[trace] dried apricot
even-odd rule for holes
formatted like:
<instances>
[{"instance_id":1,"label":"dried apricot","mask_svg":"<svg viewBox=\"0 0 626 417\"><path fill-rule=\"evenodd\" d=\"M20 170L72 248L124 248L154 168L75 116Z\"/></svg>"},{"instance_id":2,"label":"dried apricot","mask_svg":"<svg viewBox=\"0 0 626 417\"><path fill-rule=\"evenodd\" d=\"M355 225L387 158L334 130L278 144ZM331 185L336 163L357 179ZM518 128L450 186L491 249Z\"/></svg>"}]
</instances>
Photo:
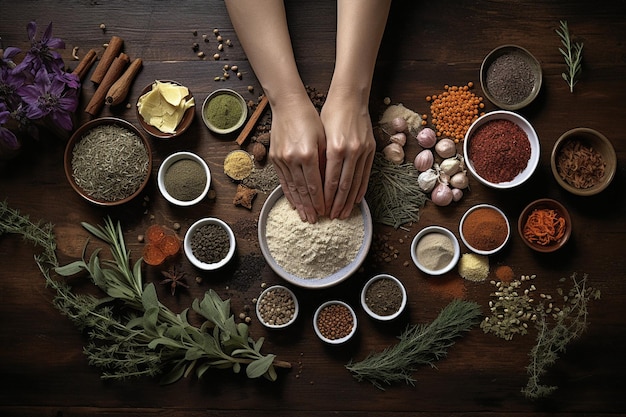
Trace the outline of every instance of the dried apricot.
<instances>
[{"instance_id":1,"label":"dried apricot","mask_svg":"<svg viewBox=\"0 0 626 417\"><path fill-rule=\"evenodd\" d=\"M146 232L146 238L149 243L157 243L161 241L165 235L165 230L159 225L154 224L156 225L153 225L149 226Z\"/></svg>"},{"instance_id":2,"label":"dried apricot","mask_svg":"<svg viewBox=\"0 0 626 417\"><path fill-rule=\"evenodd\" d=\"M167 256L175 255L179 251L180 247L180 243L178 238L173 235L166 235L156 244L159 249Z\"/></svg>"},{"instance_id":3,"label":"dried apricot","mask_svg":"<svg viewBox=\"0 0 626 417\"><path fill-rule=\"evenodd\" d=\"M163 263L166 257L162 250L156 246L156 245L149 243L144 246L143 253L143 259L148 265L157 266Z\"/></svg>"}]
</instances>

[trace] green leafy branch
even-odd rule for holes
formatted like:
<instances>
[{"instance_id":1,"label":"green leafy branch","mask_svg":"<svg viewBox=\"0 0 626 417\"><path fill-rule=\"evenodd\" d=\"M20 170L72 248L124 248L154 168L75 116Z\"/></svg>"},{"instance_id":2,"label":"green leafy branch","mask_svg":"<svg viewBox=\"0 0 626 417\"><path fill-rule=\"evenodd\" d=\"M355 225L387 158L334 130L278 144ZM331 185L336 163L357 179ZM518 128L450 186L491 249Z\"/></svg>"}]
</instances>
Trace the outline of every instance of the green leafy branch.
<instances>
[{"instance_id":1,"label":"green leafy branch","mask_svg":"<svg viewBox=\"0 0 626 417\"><path fill-rule=\"evenodd\" d=\"M563 72L562 75L563 79L568 83L571 92L573 93L574 87L577 84L579 75L582 71L582 53L584 44L572 42L569 31L567 21L560 21L560 28L555 31L561 39L561 42L564 48L559 47L559 50L564 57L567 68L567 72Z\"/></svg>"}]
</instances>

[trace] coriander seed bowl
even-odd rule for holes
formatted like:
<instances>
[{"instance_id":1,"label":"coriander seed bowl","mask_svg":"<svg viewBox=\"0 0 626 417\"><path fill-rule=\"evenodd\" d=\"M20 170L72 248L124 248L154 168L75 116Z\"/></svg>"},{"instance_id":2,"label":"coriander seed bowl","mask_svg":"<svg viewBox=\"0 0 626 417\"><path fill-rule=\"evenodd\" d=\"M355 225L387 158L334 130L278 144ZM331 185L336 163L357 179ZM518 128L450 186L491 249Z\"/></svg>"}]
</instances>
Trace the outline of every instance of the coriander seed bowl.
<instances>
[{"instance_id":1,"label":"coriander seed bowl","mask_svg":"<svg viewBox=\"0 0 626 417\"><path fill-rule=\"evenodd\" d=\"M313 324L314 330L319 339L328 344L333 345L339 345L347 342L355 335L357 328L357 317L353 308L348 304L342 301L335 300L325 302L317 308L313 318Z\"/></svg>"},{"instance_id":2,"label":"coriander seed bowl","mask_svg":"<svg viewBox=\"0 0 626 417\"><path fill-rule=\"evenodd\" d=\"M594 129L581 127L572 129L562 134L556 141L551 154L551 169L556 182L565 190L577 196L590 196L598 194L607 188L615 176L617 169L617 159L615 150L611 142L605 135Z\"/></svg>"},{"instance_id":3,"label":"coriander seed bowl","mask_svg":"<svg viewBox=\"0 0 626 417\"><path fill-rule=\"evenodd\" d=\"M497 110L485 114L474 121L466 133L463 144L463 149L465 164L471 175L485 186L496 189L509 189L517 187L529 180L536 170L539 163L541 150L539 138L532 125L522 116L514 112L503 110Z\"/></svg>"},{"instance_id":4,"label":"coriander seed bowl","mask_svg":"<svg viewBox=\"0 0 626 417\"><path fill-rule=\"evenodd\" d=\"M151 146L144 134L127 120L111 117L103 117L89 121L78 128L67 142L64 154L64 167L66 178L73 189L85 200L98 206L115 206L124 204L136 198L145 188L151 176L153 160Z\"/></svg>"},{"instance_id":5,"label":"coriander seed bowl","mask_svg":"<svg viewBox=\"0 0 626 417\"><path fill-rule=\"evenodd\" d=\"M361 303L362 307L369 316L379 321L390 321L395 319L402 314L406 307L407 303L407 293L405 287L399 279L389 274L379 274L367 281L361 292Z\"/></svg>"},{"instance_id":6,"label":"coriander seed bowl","mask_svg":"<svg viewBox=\"0 0 626 417\"><path fill-rule=\"evenodd\" d=\"M188 260L196 267L202 270L209 271L216 270L226 265L234 256L236 247L236 241L234 233L227 223L217 218L204 218L197 221L190 226L185 235L183 243L184 252Z\"/></svg>"},{"instance_id":7,"label":"coriander seed bowl","mask_svg":"<svg viewBox=\"0 0 626 417\"><path fill-rule=\"evenodd\" d=\"M295 210L290 206L283 193L282 189L279 185L270 194L264 203L259 216L258 225L258 238L261 251L266 261L273 271L288 283L310 289L322 289L336 285L352 276L360 267L366 258L372 241L373 229L371 213L365 200L355 207L350 217L345 220L331 219L323 217L313 224L302 221Z\"/></svg>"},{"instance_id":8,"label":"coriander seed bowl","mask_svg":"<svg viewBox=\"0 0 626 417\"><path fill-rule=\"evenodd\" d=\"M563 204L555 200L547 198L543 198L531 202L523 209L518 219L518 232L524 243L530 248L535 251L545 253L553 252L563 247L570 238L572 230L572 223L571 218L567 209Z\"/></svg>"},{"instance_id":9,"label":"coriander seed bowl","mask_svg":"<svg viewBox=\"0 0 626 417\"><path fill-rule=\"evenodd\" d=\"M248 108L244 98L240 94L233 90L229 89L217 89L209 94L203 102L202 111L202 118L205 125L211 132L220 135L228 135L240 129L244 124L248 115Z\"/></svg>"},{"instance_id":10,"label":"coriander seed bowl","mask_svg":"<svg viewBox=\"0 0 626 417\"><path fill-rule=\"evenodd\" d=\"M412 241L411 248L411 257L417 268L428 275L435 276L446 274L454 268L458 262L461 252L458 240L454 234L448 229L444 227L433 225L424 228L418 232Z\"/></svg>"},{"instance_id":11,"label":"coriander seed bowl","mask_svg":"<svg viewBox=\"0 0 626 417\"><path fill-rule=\"evenodd\" d=\"M502 210L490 204L478 204L468 209L461 218L459 225L459 231L461 239L465 246L474 253L481 255L492 255L502 250L510 239L511 231L509 220Z\"/></svg>"},{"instance_id":12,"label":"coriander seed bowl","mask_svg":"<svg viewBox=\"0 0 626 417\"><path fill-rule=\"evenodd\" d=\"M283 329L294 323L298 316L299 312L299 304L296 295L287 287L280 285L274 285L267 288L257 297L256 306L256 314L260 322L266 327L272 329Z\"/></svg>"},{"instance_id":13,"label":"coriander seed bowl","mask_svg":"<svg viewBox=\"0 0 626 417\"><path fill-rule=\"evenodd\" d=\"M158 188L162 196L170 203L174 205L183 207L195 205L205 198L209 190L211 182L211 173L208 165L201 157L196 154L191 152L181 151L169 155L160 165L157 176L157 182Z\"/></svg>"},{"instance_id":14,"label":"coriander seed bowl","mask_svg":"<svg viewBox=\"0 0 626 417\"><path fill-rule=\"evenodd\" d=\"M538 95L542 85L542 70L539 61L525 48L515 45L504 45L494 49L484 58L480 70L480 81L484 95L496 106L504 110L518 110L530 104Z\"/></svg>"},{"instance_id":15,"label":"coriander seed bowl","mask_svg":"<svg viewBox=\"0 0 626 417\"><path fill-rule=\"evenodd\" d=\"M185 87L177 81L167 80L156 80L141 91L136 107L137 119L141 127L149 134L154 137L161 139L172 139L180 136L186 131L192 123L195 116L195 100L192 93ZM164 96L157 97L160 90L154 87L158 85L167 86L173 86L182 90L171 89L170 97ZM177 122L171 120L178 111L181 111L180 120ZM145 100L148 94L155 94L153 98ZM168 126L175 125L173 130L159 126ZM180 91L189 93L183 96ZM149 120L153 118L152 122Z\"/></svg>"}]
</instances>

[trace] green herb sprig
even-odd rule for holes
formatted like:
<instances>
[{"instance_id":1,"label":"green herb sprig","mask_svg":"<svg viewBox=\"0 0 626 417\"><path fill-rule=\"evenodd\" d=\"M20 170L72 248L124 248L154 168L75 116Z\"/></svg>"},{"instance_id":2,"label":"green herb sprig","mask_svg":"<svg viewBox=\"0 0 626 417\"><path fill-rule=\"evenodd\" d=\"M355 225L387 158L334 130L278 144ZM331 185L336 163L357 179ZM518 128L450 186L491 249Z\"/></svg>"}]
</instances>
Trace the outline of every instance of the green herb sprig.
<instances>
[{"instance_id":1,"label":"green herb sprig","mask_svg":"<svg viewBox=\"0 0 626 417\"><path fill-rule=\"evenodd\" d=\"M582 54L584 43L574 43L571 39L567 21L560 21L560 28L555 31L561 39L561 42L564 48L559 47L559 50L564 57L567 68L567 72L563 72L562 75L563 79L568 83L571 92L573 93L574 87L577 84L579 75L582 71Z\"/></svg>"},{"instance_id":2,"label":"green herb sprig","mask_svg":"<svg viewBox=\"0 0 626 417\"><path fill-rule=\"evenodd\" d=\"M455 299L448 304L430 324L409 326L399 337L399 342L378 353L371 354L360 362L351 362L345 366L358 381L367 380L381 390L386 385L403 381L414 386L415 381L411 374L420 365L432 365L436 361L443 358L447 355L447 349L452 346L461 334L468 331L480 321L481 312L480 306L474 302Z\"/></svg>"}]
</instances>

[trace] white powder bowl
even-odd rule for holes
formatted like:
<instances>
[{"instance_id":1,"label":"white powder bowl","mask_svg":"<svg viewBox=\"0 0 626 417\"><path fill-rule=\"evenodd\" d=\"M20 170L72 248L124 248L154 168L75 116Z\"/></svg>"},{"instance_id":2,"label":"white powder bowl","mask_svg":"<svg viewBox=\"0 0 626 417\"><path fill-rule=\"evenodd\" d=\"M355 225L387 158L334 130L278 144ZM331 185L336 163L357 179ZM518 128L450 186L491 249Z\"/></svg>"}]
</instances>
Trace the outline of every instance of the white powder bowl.
<instances>
[{"instance_id":1,"label":"white powder bowl","mask_svg":"<svg viewBox=\"0 0 626 417\"><path fill-rule=\"evenodd\" d=\"M371 245L373 230L371 213L367 204L364 199L359 206L363 221L363 238L361 242L357 253L353 260L335 272L325 276L315 277L302 277L290 272L274 258L268 244L267 233L268 219L270 212L274 206L284 195L281 187L279 185L267 198L261 210L258 223L258 238L261 251L267 263L275 273L288 282L303 288L316 289L328 288L337 284L347 279L355 273L362 264L366 258ZM297 255L295 249L293 255Z\"/></svg>"}]
</instances>

